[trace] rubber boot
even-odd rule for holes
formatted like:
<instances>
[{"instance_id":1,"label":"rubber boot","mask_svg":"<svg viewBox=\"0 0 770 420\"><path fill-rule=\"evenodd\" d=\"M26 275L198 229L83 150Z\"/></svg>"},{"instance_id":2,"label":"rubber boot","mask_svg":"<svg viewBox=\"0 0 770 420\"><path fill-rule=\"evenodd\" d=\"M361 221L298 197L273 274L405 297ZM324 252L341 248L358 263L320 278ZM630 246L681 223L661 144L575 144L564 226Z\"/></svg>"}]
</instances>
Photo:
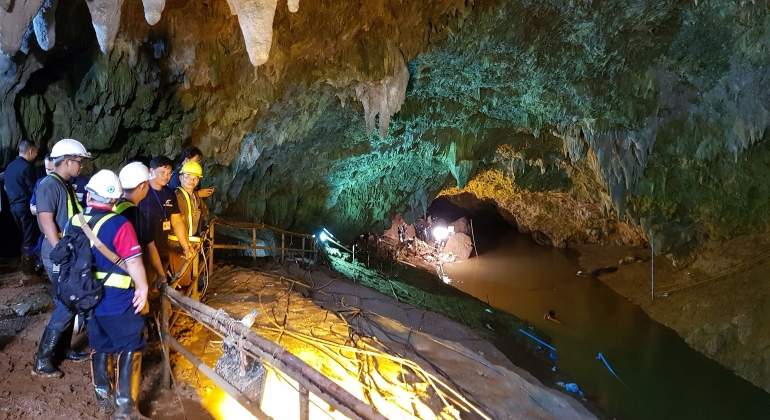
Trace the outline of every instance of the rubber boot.
<instances>
[{"instance_id":1,"label":"rubber boot","mask_svg":"<svg viewBox=\"0 0 770 420\"><path fill-rule=\"evenodd\" d=\"M35 357L35 361L32 374L38 376L50 378L61 378L64 374L53 364L53 359L57 345L63 333L46 327L40 340L38 350Z\"/></svg>"},{"instance_id":2,"label":"rubber boot","mask_svg":"<svg viewBox=\"0 0 770 420\"><path fill-rule=\"evenodd\" d=\"M91 356L91 365L93 382L97 403L101 411L107 414L111 413L114 408L113 403L113 390L109 366L110 366L111 353L93 352Z\"/></svg>"},{"instance_id":3,"label":"rubber boot","mask_svg":"<svg viewBox=\"0 0 770 420\"><path fill-rule=\"evenodd\" d=\"M138 394L141 383L141 365L142 353L133 351L131 352L123 352L119 354L117 362L118 370L116 382L116 387L115 402L116 409L112 417L113 420L145 419L137 409Z\"/></svg>"},{"instance_id":4,"label":"rubber boot","mask_svg":"<svg viewBox=\"0 0 770 420\"><path fill-rule=\"evenodd\" d=\"M22 255L21 258L21 270L23 274L29 275L34 274L34 256Z\"/></svg>"},{"instance_id":5,"label":"rubber boot","mask_svg":"<svg viewBox=\"0 0 770 420\"><path fill-rule=\"evenodd\" d=\"M73 338L74 332L73 330L74 324L73 327L67 328L62 335L61 342L62 340L62 344L59 348L58 353L59 357L62 357L67 360L78 362L89 360L90 356L89 352L84 352L73 350L71 346L72 336ZM81 314L76 316L82 316Z\"/></svg>"}]
</instances>

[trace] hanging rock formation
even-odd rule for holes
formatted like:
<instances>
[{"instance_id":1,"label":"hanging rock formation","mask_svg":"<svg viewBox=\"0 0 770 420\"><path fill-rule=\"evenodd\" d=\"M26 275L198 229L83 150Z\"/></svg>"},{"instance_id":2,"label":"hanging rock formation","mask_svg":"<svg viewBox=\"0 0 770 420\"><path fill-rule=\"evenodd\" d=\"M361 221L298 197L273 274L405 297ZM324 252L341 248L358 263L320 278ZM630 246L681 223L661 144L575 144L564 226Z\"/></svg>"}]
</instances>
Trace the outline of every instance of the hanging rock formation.
<instances>
[{"instance_id":1,"label":"hanging rock formation","mask_svg":"<svg viewBox=\"0 0 770 420\"><path fill-rule=\"evenodd\" d=\"M268 59L272 42L273 26L273 21L277 5L277 0L227 0L233 15L237 15L248 55L251 63L256 66L264 64Z\"/></svg>"},{"instance_id":2,"label":"hanging rock formation","mask_svg":"<svg viewBox=\"0 0 770 420\"><path fill-rule=\"evenodd\" d=\"M166 0L142 0L144 8L145 14L145 18L148 24L153 25L157 24L160 20L163 11L165 6Z\"/></svg>"}]
</instances>

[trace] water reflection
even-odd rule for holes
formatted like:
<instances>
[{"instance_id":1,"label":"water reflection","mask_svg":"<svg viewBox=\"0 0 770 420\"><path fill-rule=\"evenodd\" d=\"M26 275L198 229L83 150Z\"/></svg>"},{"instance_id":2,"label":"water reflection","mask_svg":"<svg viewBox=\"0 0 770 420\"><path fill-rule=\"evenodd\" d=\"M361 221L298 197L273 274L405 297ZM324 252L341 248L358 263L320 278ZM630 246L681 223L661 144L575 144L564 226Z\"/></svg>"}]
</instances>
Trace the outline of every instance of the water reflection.
<instances>
[{"instance_id":1,"label":"water reflection","mask_svg":"<svg viewBox=\"0 0 770 420\"><path fill-rule=\"evenodd\" d=\"M770 395L690 348L671 330L653 321L638 308L595 279L576 276L577 266L565 251L538 246L525 236L510 232L503 235L493 249L483 252L481 256L462 263L445 266L454 286L500 309L527 320L550 336L559 353L559 367L577 381L581 388L611 416L636 419L689 418L741 419L770 418ZM596 356L602 352L623 382L616 379ZM544 315L550 310L554 310L561 324L545 320Z\"/></svg>"}]
</instances>

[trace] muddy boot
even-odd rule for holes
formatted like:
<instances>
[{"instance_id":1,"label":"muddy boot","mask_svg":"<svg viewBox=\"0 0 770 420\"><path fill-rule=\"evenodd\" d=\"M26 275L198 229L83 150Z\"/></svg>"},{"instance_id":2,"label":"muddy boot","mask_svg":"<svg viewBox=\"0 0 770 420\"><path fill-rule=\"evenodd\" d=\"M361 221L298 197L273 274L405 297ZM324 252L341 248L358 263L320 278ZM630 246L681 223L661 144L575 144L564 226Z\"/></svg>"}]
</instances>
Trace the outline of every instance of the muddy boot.
<instances>
[{"instance_id":1,"label":"muddy boot","mask_svg":"<svg viewBox=\"0 0 770 420\"><path fill-rule=\"evenodd\" d=\"M30 275L34 274L34 257L32 256L22 255L21 258L21 269L22 273L26 275Z\"/></svg>"},{"instance_id":2,"label":"muddy boot","mask_svg":"<svg viewBox=\"0 0 770 420\"><path fill-rule=\"evenodd\" d=\"M115 405L116 409L112 417L113 420L146 419L137 409L138 394L141 382L141 364L142 354L139 352L123 352L118 355L117 365L118 369L116 384Z\"/></svg>"},{"instance_id":3,"label":"muddy boot","mask_svg":"<svg viewBox=\"0 0 770 420\"><path fill-rule=\"evenodd\" d=\"M110 371L110 358L111 354L107 353L94 352L91 356L91 365L93 382L97 403L101 412L107 414L111 414L114 408L113 403L113 392Z\"/></svg>"},{"instance_id":4,"label":"muddy boot","mask_svg":"<svg viewBox=\"0 0 770 420\"><path fill-rule=\"evenodd\" d=\"M53 357L58 343L62 334L61 332L46 328L41 338L36 356L32 374L38 376L50 378L61 378L64 374L53 364Z\"/></svg>"}]
</instances>

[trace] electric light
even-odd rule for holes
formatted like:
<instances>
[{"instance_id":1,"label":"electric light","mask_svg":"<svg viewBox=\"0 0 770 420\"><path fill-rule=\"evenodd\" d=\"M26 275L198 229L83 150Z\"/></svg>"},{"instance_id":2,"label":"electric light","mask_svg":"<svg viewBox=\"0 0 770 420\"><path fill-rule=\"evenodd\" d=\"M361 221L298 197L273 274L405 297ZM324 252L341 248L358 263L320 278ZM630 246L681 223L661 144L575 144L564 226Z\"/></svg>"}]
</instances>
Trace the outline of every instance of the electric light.
<instances>
[{"instance_id":1,"label":"electric light","mask_svg":"<svg viewBox=\"0 0 770 420\"><path fill-rule=\"evenodd\" d=\"M434 239L438 241L442 241L448 237L449 231L446 226L438 226L434 228L433 227L432 234L434 238Z\"/></svg>"}]
</instances>

